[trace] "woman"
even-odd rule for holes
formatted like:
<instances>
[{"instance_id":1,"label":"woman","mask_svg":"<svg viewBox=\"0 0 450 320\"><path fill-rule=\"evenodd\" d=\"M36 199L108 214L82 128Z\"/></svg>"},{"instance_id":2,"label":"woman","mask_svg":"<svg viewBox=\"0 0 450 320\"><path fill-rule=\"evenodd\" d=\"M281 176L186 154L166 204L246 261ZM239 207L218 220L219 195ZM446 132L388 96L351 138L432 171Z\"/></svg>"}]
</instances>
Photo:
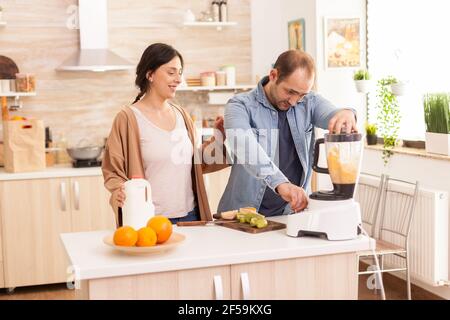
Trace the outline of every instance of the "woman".
<instances>
[{"instance_id":1,"label":"woman","mask_svg":"<svg viewBox=\"0 0 450 320\"><path fill-rule=\"evenodd\" d=\"M116 215L116 224L122 226L121 208L125 202L124 182L133 177L144 177L150 182L152 189L152 198L156 214L166 215L174 224L179 221L212 220L202 175L226 167L224 149L221 145L220 164L205 165L198 154L204 150L207 145L214 142L214 137L203 144L199 151L196 147L194 124L188 113L180 107L170 102L175 96L176 88L181 82L184 63L181 54L171 46L159 42L149 46L144 52L137 67L135 84L141 90L131 106L126 106L117 114L107 141L102 166L105 186L111 193L110 203ZM223 117L217 117L215 127L223 133Z\"/></svg>"}]
</instances>

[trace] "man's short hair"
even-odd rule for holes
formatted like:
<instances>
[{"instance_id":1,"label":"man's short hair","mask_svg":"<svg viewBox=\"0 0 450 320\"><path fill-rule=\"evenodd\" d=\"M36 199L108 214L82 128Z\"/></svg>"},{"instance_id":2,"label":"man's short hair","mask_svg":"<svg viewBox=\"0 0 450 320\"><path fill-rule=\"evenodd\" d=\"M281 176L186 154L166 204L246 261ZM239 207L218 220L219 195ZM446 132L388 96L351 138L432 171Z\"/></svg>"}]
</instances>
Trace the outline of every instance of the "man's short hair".
<instances>
[{"instance_id":1,"label":"man's short hair","mask_svg":"<svg viewBox=\"0 0 450 320\"><path fill-rule=\"evenodd\" d=\"M289 50L282 53L277 59L273 67L278 70L278 78L277 83L290 76L293 72L299 68L304 69L307 73L308 77L313 77L316 71L315 68L315 64L313 58L307 53L303 51L295 50Z\"/></svg>"}]
</instances>

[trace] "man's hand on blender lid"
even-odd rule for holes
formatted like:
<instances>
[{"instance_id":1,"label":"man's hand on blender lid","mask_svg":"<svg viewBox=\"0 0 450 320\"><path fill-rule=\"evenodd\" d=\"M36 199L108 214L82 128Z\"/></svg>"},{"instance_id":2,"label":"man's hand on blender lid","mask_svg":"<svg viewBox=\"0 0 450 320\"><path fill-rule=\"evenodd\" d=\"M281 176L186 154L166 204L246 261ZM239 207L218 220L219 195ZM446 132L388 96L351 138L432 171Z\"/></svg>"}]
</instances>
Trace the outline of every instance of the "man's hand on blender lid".
<instances>
[{"instance_id":1,"label":"man's hand on blender lid","mask_svg":"<svg viewBox=\"0 0 450 320\"><path fill-rule=\"evenodd\" d=\"M294 212L299 212L306 208L308 204L308 198L304 189L291 183L283 183L277 186L276 190L281 197L290 204L291 207Z\"/></svg>"},{"instance_id":2,"label":"man's hand on blender lid","mask_svg":"<svg viewBox=\"0 0 450 320\"><path fill-rule=\"evenodd\" d=\"M355 115L353 111L348 109L344 109L339 111L333 116L329 122L328 127L329 133L333 134L340 134L341 130L346 133L349 134L353 132L358 132Z\"/></svg>"}]
</instances>

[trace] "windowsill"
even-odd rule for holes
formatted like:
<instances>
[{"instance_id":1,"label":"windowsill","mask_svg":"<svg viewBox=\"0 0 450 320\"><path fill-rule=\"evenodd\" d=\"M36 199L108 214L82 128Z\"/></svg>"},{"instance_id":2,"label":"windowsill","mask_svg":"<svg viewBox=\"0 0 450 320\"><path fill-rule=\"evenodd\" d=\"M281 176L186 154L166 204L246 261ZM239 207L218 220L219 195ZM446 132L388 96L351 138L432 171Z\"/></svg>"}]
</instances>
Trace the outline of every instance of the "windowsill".
<instances>
[{"instance_id":1,"label":"windowsill","mask_svg":"<svg viewBox=\"0 0 450 320\"><path fill-rule=\"evenodd\" d=\"M395 155L395 153L421 157L433 159L438 160L450 161L450 156L443 155L430 153L427 153L425 149L412 148L408 147L397 146L392 149ZM382 144L372 145L367 145L366 143L365 148L371 150L383 151L383 146Z\"/></svg>"}]
</instances>

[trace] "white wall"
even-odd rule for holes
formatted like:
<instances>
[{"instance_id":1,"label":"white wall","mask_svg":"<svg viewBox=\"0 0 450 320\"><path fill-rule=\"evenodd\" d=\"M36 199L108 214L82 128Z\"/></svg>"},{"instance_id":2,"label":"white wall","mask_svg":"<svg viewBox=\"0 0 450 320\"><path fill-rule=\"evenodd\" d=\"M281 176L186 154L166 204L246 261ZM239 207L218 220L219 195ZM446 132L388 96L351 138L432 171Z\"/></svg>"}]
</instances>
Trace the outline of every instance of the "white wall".
<instances>
[{"instance_id":1,"label":"white wall","mask_svg":"<svg viewBox=\"0 0 450 320\"><path fill-rule=\"evenodd\" d=\"M252 59L252 81L255 81L256 77L262 78L263 76L267 75L272 65L280 53L286 48L283 36L283 28L281 6L281 1L271 0L251 0L251 7Z\"/></svg>"},{"instance_id":2,"label":"white wall","mask_svg":"<svg viewBox=\"0 0 450 320\"><path fill-rule=\"evenodd\" d=\"M364 119L366 106L365 100L365 96L356 92L353 81L353 74L355 70L360 68L339 68L325 69L324 40L324 17L357 17L361 18L361 29L360 33L361 37L361 69L366 67L366 51L365 47L366 39L366 7L365 0L342 0L338 1L330 0L317 0L316 3L317 53L316 58L318 77L318 91L324 96L329 99L339 107L351 107L357 110L360 119ZM363 120L359 124L362 129Z\"/></svg>"},{"instance_id":3,"label":"white wall","mask_svg":"<svg viewBox=\"0 0 450 320\"><path fill-rule=\"evenodd\" d=\"M268 73L272 65L280 54L288 49L288 22L294 20L301 18L305 18L305 41L306 51L315 57L316 44L315 37L315 0L252 0L251 6L252 24L252 66L253 80L257 76L262 77Z\"/></svg>"},{"instance_id":4,"label":"white wall","mask_svg":"<svg viewBox=\"0 0 450 320\"><path fill-rule=\"evenodd\" d=\"M251 4L252 26L252 57L253 79L257 75L262 76L266 75L279 54L288 49L288 31L287 26L289 21L301 18L305 18L305 25L306 37L305 41L306 51L314 57L317 65L317 79L318 91L324 96L329 99L339 107L351 107L356 108L362 120L365 116L365 96L355 92L352 76L355 69L344 69L340 68L325 70L323 49L324 45L323 16L338 17L361 17L361 43L365 43L366 36L365 21L365 0L342 0L338 1L330 0L253 0ZM362 67L365 67L365 45L362 46Z\"/></svg>"}]
</instances>

